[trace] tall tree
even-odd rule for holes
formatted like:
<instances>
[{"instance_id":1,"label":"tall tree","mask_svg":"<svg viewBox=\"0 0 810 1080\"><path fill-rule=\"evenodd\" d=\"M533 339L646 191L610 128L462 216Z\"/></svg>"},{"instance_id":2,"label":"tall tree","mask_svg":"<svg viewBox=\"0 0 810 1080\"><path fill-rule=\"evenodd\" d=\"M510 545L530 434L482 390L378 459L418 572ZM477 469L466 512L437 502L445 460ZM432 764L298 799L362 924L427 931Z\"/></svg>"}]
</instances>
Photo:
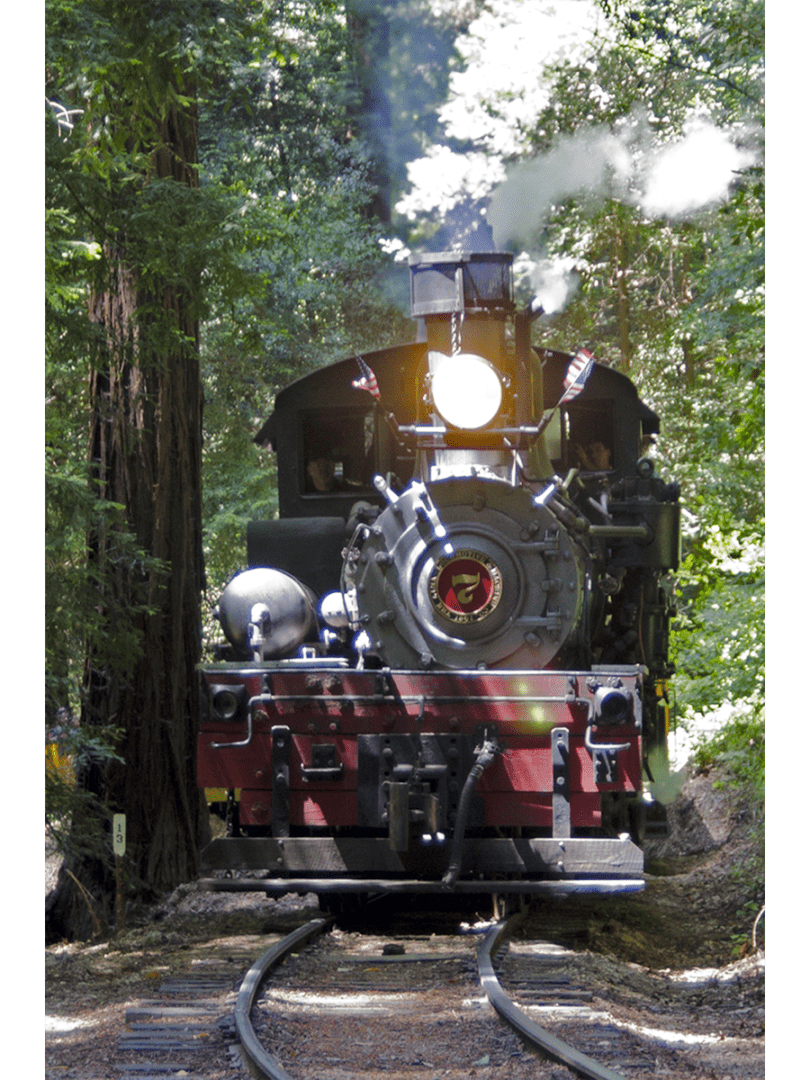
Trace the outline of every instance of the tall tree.
<instances>
[{"instance_id":1,"label":"tall tree","mask_svg":"<svg viewBox=\"0 0 810 1080\"><path fill-rule=\"evenodd\" d=\"M83 186L70 188L78 210L99 251L89 308L95 351L90 378L90 476L94 496L118 511L88 537L89 578L96 583L100 625L87 645L81 719L84 732L119 731L118 758L87 757L77 779L110 811L127 814L126 878L134 895L144 898L170 888L194 875L205 819L195 773L198 691L195 667L200 651L200 592L203 582L201 530L201 395L198 336L206 230L215 231L208 204L198 185L196 92L205 45L219 29L219 3L52 0L48 5L48 89L83 111L75 154ZM75 849L48 907L51 935L86 936L96 920L108 918L116 885L108 852ZM112 655L106 639L117 634L116 618L130 612L127 651Z\"/></svg>"}]
</instances>

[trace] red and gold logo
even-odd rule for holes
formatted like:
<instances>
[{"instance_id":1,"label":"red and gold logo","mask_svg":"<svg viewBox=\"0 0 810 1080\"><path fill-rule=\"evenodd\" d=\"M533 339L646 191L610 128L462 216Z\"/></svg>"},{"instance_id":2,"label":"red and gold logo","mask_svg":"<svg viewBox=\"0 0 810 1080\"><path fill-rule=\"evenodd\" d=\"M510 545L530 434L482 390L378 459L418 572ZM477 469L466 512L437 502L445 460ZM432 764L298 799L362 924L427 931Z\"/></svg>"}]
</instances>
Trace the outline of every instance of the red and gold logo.
<instances>
[{"instance_id":1,"label":"red and gold logo","mask_svg":"<svg viewBox=\"0 0 810 1080\"><path fill-rule=\"evenodd\" d=\"M438 560L429 580L429 593L433 605L442 616L456 623L476 622L486 618L497 606L502 596L502 576L496 564L486 554L470 549L462 549Z\"/></svg>"}]
</instances>

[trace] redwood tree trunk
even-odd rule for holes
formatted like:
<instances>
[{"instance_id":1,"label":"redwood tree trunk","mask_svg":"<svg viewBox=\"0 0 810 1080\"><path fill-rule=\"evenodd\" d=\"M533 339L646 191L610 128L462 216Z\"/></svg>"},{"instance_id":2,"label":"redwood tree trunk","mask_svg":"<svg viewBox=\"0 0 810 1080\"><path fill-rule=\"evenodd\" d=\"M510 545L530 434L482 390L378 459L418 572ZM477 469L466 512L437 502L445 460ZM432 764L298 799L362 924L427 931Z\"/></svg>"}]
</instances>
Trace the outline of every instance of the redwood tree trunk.
<instances>
[{"instance_id":1,"label":"redwood tree trunk","mask_svg":"<svg viewBox=\"0 0 810 1080\"><path fill-rule=\"evenodd\" d=\"M390 39L389 14L375 6L353 0L347 0L346 7L347 26L353 54L353 64L359 92L355 107L349 110L349 124L356 124L365 142L369 152L372 193L368 208L369 216L383 223L391 223L391 181L389 155L387 147L391 124L390 107L381 73L389 59Z\"/></svg>"},{"instance_id":2,"label":"redwood tree trunk","mask_svg":"<svg viewBox=\"0 0 810 1080\"><path fill-rule=\"evenodd\" d=\"M127 846L124 868L130 895L147 900L196 875L197 855L207 821L196 780L196 741L199 719L198 663L201 639L200 596L203 583L201 472L202 397L198 350L198 329L192 307L192 287L170 284L147 291L129 259L125 234L116 247L107 246L108 286L91 301L91 317L102 333L104 356L91 378L91 470L99 496L123 506L121 526L132 534L147 556L163 561L160 569L119 558L116 529L89 538L89 559L102 568L99 604L104 612L135 611L133 648L120 666L101 665L92 643L88 646L82 723L98 729L118 728L123 733L118 748L123 760L85 769L78 781L100 797L110 812L126 814ZM48 907L49 937L88 937L97 927L89 905L103 921L111 916L116 887L111 852L106 857L82 859L64 869ZM196 117L192 111L172 114L160 122L152 176L196 187Z\"/></svg>"}]
</instances>

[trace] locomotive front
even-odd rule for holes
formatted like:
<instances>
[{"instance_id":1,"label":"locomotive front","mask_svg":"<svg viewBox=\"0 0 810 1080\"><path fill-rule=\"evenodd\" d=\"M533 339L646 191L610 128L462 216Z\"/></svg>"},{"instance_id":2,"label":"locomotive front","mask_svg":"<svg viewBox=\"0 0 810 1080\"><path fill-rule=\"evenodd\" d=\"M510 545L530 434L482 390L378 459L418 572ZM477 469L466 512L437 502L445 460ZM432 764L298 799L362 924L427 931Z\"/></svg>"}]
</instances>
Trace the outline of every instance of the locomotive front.
<instances>
[{"instance_id":1,"label":"locomotive front","mask_svg":"<svg viewBox=\"0 0 810 1080\"><path fill-rule=\"evenodd\" d=\"M217 612L228 642L204 669L207 709L199 737L198 772L201 785L225 791L228 829L202 853L209 870L254 871L248 879L213 879L211 887L258 888L270 893L314 891L333 901L357 893L456 891L520 892L631 891L643 887L641 839L655 781L665 780L667 641L671 605L666 574L678 565L678 486L663 483L642 451L659 427L628 379L581 351L573 355L530 347L531 310L515 311L509 254L450 253L411 258L411 308L419 328L416 342L331 364L283 390L257 439L278 453L280 519L248 527L248 569L231 579Z\"/></svg>"}]
</instances>

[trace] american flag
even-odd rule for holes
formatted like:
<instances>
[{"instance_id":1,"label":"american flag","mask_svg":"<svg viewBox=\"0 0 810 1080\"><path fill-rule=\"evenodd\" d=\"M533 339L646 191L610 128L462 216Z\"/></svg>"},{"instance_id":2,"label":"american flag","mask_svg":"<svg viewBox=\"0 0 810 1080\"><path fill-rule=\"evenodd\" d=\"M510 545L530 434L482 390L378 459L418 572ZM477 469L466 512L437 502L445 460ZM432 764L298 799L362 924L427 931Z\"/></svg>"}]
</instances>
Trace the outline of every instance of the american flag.
<instances>
[{"instance_id":1,"label":"american flag","mask_svg":"<svg viewBox=\"0 0 810 1080\"><path fill-rule=\"evenodd\" d=\"M575 398L583 389L593 369L595 362L593 355L586 348L580 348L575 355L568 368L563 381L564 392L558 404L560 405Z\"/></svg>"},{"instance_id":2,"label":"american flag","mask_svg":"<svg viewBox=\"0 0 810 1080\"><path fill-rule=\"evenodd\" d=\"M376 377L371 368L367 365L363 359L357 356L357 362L360 368L361 375L357 380L353 380L352 384L353 388L365 390L372 394L379 401L381 397Z\"/></svg>"}]
</instances>

